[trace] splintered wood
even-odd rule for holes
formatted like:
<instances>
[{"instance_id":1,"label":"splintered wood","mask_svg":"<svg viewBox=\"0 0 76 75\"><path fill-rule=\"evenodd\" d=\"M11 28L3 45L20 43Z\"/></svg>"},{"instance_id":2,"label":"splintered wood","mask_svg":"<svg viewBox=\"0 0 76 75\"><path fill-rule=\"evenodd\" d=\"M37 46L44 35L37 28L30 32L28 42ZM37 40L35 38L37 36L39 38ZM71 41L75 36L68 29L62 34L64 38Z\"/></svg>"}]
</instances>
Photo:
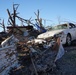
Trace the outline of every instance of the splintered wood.
<instances>
[{"instance_id":1,"label":"splintered wood","mask_svg":"<svg viewBox=\"0 0 76 75\"><path fill-rule=\"evenodd\" d=\"M17 65L18 63L18 61L16 55L17 51L16 50L16 46L14 45L12 45L7 47L1 48L0 49L0 75L7 75L7 73L11 67L13 67Z\"/></svg>"}]
</instances>

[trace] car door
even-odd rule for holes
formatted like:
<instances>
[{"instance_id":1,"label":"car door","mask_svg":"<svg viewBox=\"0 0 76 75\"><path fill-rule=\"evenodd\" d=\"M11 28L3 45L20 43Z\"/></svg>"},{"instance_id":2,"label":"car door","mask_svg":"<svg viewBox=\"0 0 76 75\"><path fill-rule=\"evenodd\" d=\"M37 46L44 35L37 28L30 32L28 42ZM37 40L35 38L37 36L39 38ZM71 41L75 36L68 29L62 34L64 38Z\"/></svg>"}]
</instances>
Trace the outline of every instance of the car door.
<instances>
[{"instance_id":1,"label":"car door","mask_svg":"<svg viewBox=\"0 0 76 75\"><path fill-rule=\"evenodd\" d=\"M74 32L74 36L75 38L73 39L76 39L76 25L72 24L73 26Z\"/></svg>"},{"instance_id":2,"label":"car door","mask_svg":"<svg viewBox=\"0 0 76 75\"><path fill-rule=\"evenodd\" d=\"M69 24L69 31L71 34L72 39L73 41L76 37L76 26L74 24L70 23Z\"/></svg>"}]
</instances>

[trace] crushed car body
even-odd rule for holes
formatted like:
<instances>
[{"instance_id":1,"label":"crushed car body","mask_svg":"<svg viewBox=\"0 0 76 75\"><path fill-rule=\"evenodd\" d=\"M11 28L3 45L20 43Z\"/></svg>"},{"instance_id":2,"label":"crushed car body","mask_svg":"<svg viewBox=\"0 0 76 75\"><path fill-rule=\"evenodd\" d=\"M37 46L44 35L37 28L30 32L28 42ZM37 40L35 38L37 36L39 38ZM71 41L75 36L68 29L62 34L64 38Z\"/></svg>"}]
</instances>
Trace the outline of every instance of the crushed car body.
<instances>
[{"instance_id":1,"label":"crushed car body","mask_svg":"<svg viewBox=\"0 0 76 75\"><path fill-rule=\"evenodd\" d=\"M37 36L39 37L36 38L41 38L46 39L50 38L50 39L56 35L60 37L61 39L62 44L65 44L70 45L72 41L76 39L76 35L75 37L76 33L76 25L75 25L72 23L64 23L66 24L62 24L55 26L52 27L51 30L48 31Z\"/></svg>"}]
</instances>

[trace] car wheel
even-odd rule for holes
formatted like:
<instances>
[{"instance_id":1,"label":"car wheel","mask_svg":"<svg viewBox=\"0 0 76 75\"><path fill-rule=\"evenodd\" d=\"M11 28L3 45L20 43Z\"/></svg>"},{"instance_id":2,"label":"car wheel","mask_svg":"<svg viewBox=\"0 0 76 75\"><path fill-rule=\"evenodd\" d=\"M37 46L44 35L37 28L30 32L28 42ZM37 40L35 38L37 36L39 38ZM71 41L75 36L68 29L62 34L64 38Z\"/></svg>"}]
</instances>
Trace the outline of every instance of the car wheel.
<instances>
[{"instance_id":1,"label":"car wheel","mask_svg":"<svg viewBox=\"0 0 76 75\"><path fill-rule=\"evenodd\" d=\"M66 45L70 46L71 44L71 36L69 35L67 35L66 40Z\"/></svg>"}]
</instances>

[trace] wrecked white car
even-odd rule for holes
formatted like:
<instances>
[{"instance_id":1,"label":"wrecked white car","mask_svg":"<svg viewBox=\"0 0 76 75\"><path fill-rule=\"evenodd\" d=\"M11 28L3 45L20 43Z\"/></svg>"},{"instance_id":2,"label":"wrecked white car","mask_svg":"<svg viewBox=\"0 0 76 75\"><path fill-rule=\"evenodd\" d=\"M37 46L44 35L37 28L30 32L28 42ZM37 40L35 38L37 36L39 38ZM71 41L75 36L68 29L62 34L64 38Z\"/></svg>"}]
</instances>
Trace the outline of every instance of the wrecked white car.
<instances>
[{"instance_id":1,"label":"wrecked white car","mask_svg":"<svg viewBox=\"0 0 76 75\"><path fill-rule=\"evenodd\" d=\"M72 23L65 23L67 24L63 24L55 26L52 27L51 30L48 31L37 36L39 37L36 38L40 39L38 38L45 39L50 38L50 39L56 35L60 37L61 39L61 43L64 44L71 45L71 42L76 39L76 25L75 25Z\"/></svg>"}]
</instances>

